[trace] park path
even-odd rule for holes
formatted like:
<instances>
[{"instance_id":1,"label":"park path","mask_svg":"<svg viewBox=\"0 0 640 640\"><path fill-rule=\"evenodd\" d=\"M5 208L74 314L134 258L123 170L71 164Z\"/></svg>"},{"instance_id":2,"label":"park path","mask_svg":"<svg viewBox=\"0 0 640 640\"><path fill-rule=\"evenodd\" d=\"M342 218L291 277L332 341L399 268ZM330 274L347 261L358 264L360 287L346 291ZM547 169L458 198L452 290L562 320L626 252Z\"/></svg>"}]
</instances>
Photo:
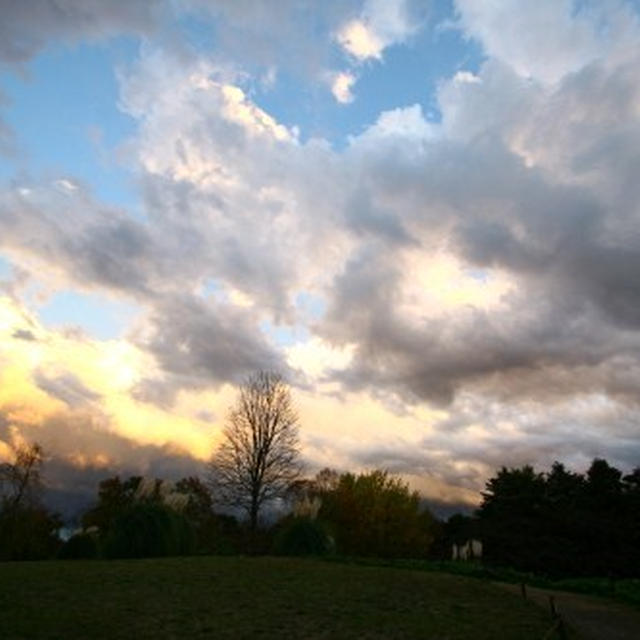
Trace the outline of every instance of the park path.
<instances>
[{"instance_id":1,"label":"park path","mask_svg":"<svg viewBox=\"0 0 640 640\"><path fill-rule=\"evenodd\" d=\"M543 589L526 586L527 598L537 604L550 610L550 596L553 596L556 610L561 617L586 640L640 640L640 611L615 601L603 598L567 592ZM514 593L521 594L521 589L519 585L500 583L495 583Z\"/></svg>"}]
</instances>

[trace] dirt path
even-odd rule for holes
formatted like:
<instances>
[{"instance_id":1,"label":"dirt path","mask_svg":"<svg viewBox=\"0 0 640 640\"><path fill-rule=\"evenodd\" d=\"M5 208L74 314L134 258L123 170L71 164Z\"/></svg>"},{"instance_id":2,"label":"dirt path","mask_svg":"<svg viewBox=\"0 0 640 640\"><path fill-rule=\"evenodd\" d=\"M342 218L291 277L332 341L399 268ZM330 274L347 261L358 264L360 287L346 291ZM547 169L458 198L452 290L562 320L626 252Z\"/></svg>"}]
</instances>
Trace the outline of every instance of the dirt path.
<instances>
[{"instance_id":1,"label":"dirt path","mask_svg":"<svg viewBox=\"0 0 640 640\"><path fill-rule=\"evenodd\" d=\"M554 598L556 610L568 624L576 630L584 640L640 640L640 611L636 610L618 602L602 598L567 592L547 590L526 586L527 598L550 611L550 595ZM499 583L500 586L512 592L520 594L521 590L519 585Z\"/></svg>"}]
</instances>

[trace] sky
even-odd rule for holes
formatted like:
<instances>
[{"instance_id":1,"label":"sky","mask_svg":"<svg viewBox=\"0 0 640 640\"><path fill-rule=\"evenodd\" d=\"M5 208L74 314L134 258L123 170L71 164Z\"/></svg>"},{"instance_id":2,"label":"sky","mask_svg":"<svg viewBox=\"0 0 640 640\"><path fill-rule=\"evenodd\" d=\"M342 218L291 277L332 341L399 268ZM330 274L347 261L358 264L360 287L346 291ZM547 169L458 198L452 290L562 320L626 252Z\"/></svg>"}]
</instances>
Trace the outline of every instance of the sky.
<instances>
[{"instance_id":1,"label":"sky","mask_svg":"<svg viewBox=\"0 0 640 640\"><path fill-rule=\"evenodd\" d=\"M217 445L239 383L256 370L277 370L289 381L300 418L301 454L309 474L327 466L341 470L389 469L434 502L474 505L488 478L502 465L547 469L555 459L580 472L599 456L626 471L640 464L640 7L632 0L557 0L482 2L471 0L127 0L0 0L0 428L0 458L8 459L19 444L38 440L48 453L45 475L58 500L93 496L98 481L117 472L175 478L200 472Z\"/></svg>"}]
</instances>

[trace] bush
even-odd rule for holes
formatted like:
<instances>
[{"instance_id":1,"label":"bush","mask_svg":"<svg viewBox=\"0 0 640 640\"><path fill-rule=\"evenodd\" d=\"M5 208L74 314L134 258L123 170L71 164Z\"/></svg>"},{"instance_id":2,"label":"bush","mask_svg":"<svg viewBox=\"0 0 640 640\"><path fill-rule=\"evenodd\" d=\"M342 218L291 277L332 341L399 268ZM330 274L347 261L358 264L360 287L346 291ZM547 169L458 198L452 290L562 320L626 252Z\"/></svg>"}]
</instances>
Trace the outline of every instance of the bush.
<instances>
[{"instance_id":1,"label":"bush","mask_svg":"<svg viewBox=\"0 0 640 640\"><path fill-rule=\"evenodd\" d=\"M41 507L22 507L0 511L0 560L40 560L54 557L60 543L58 536L58 531L62 524L60 518Z\"/></svg>"},{"instance_id":2,"label":"bush","mask_svg":"<svg viewBox=\"0 0 640 640\"><path fill-rule=\"evenodd\" d=\"M130 507L115 519L106 539L104 553L107 558L132 558L155 557L192 554L195 547L195 537L192 526L183 516L160 504L148 503L139 503Z\"/></svg>"},{"instance_id":3,"label":"bush","mask_svg":"<svg viewBox=\"0 0 640 640\"><path fill-rule=\"evenodd\" d=\"M317 521L306 518L293 518L285 523L275 538L275 552L280 555L299 556L309 555L314 556L326 555L333 551L333 541L322 524Z\"/></svg>"},{"instance_id":4,"label":"bush","mask_svg":"<svg viewBox=\"0 0 640 640\"><path fill-rule=\"evenodd\" d=\"M62 545L58 553L59 559L92 559L98 557L99 551L96 536L88 533L82 533L74 535Z\"/></svg>"}]
</instances>

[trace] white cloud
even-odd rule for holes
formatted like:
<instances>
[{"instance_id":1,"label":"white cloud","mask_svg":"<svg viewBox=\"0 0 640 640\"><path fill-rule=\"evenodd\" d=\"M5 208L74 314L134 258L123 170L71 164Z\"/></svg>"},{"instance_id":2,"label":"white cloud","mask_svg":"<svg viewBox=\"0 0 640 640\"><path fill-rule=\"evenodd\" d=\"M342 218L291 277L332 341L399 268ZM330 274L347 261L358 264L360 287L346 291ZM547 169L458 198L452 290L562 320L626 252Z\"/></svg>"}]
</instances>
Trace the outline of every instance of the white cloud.
<instances>
[{"instance_id":1,"label":"white cloud","mask_svg":"<svg viewBox=\"0 0 640 640\"><path fill-rule=\"evenodd\" d=\"M469 71L462 70L464 71L459 71L454 75L453 80L454 83L464 83L473 84L480 83L481 79L476 75Z\"/></svg>"},{"instance_id":2,"label":"white cloud","mask_svg":"<svg viewBox=\"0 0 640 640\"><path fill-rule=\"evenodd\" d=\"M371 145L378 146L391 140L396 139L402 144L409 142L414 145L417 141L435 136L438 129L425 119L420 105L416 104L405 107L401 107L380 113L375 123L369 127L360 135L351 138L351 144L354 149Z\"/></svg>"},{"instance_id":3,"label":"white cloud","mask_svg":"<svg viewBox=\"0 0 640 640\"><path fill-rule=\"evenodd\" d=\"M587 2L577 9L574 0L539 0L525 6L517 0L504 0L500 2L478 2L474 0L456 0L456 7L459 13L459 24L466 34L480 41L488 55L509 64L519 75L548 83L555 83L568 74L579 70L595 60L607 57L612 60L624 55L625 49L638 47L636 37L638 17L631 3L620 0L605 0L601 2Z\"/></svg>"},{"instance_id":4,"label":"white cloud","mask_svg":"<svg viewBox=\"0 0 640 640\"><path fill-rule=\"evenodd\" d=\"M345 50L359 60L365 60L371 58L380 59L385 46L385 44L372 28L360 20L352 20L344 25L336 35L338 41Z\"/></svg>"},{"instance_id":5,"label":"white cloud","mask_svg":"<svg viewBox=\"0 0 640 640\"><path fill-rule=\"evenodd\" d=\"M339 72L333 76L331 87L332 93L337 101L343 104L348 104L354 100L354 95L352 91L352 87L356 81L356 77L352 74L347 72Z\"/></svg>"},{"instance_id":6,"label":"white cloud","mask_svg":"<svg viewBox=\"0 0 640 640\"><path fill-rule=\"evenodd\" d=\"M145 222L104 207L83 191L30 184L0 193L0 244L17 264L37 274L52 271L75 286L137 299L144 312L114 362L95 373L84 362L68 369L87 389L99 392L110 415L132 416L134 438L156 444L166 442L177 411L196 451L208 442L186 408L201 407L209 387L220 389L263 363L298 373L310 387L303 393L305 446L316 461L363 465L388 464L405 473L434 469L435 481L476 489L496 464L546 460L558 451L584 459L596 454L631 460L632 425L637 424L640 343L638 221L639 88L637 47L606 49L584 14L553 22L567 6L532 5L533 21L517 20L497 4L461 4L461 25L483 42L488 58L475 75L462 70L439 87L440 122L427 121L419 104L388 109L342 150L321 139L302 140L253 99L242 74L205 55L178 60L145 47L138 65L121 74L121 107L138 122L127 149L142 192ZM360 24L361 36L340 42L357 61L380 58L387 46L407 38L413 28L400 3L370 3L339 25ZM262 333L263 326L304 326L310 339L291 347L279 346ZM50 393L83 395L75 379L58 370L44 381ZM18 348L21 364L39 348L35 341L12 337L3 342L3 354ZM295 307L300 291L324 300L327 308L312 318ZM527 27L538 34L548 20L553 21L542 48L525 36ZM131 349L148 375L125 368ZM339 96L351 97L352 77L346 70ZM220 295L200 295L212 280L219 284ZM28 336L22 325L7 327L7 336ZM103 359L115 349L110 345L95 350ZM218 416L228 404L210 401ZM594 398L607 397L605 413ZM620 40L632 42L629 25Z\"/></svg>"},{"instance_id":7,"label":"white cloud","mask_svg":"<svg viewBox=\"0 0 640 640\"><path fill-rule=\"evenodd\" d=\"M335 35L337 41L345 51L361 62L370 59L381 59L385 48L404 41L417 30L420 25L412 20L406 0L366 0L359 17L346 21L338 30Z\"/></svg>"},{"instance_id":8,"label":"white cloud","mask_svg":"<svg viewBox=\"0 0 640 640\"><path fill-rule=\"evenodd\" d=\"M78 185L73 181L65 178L57 180L53 183L55 187L64 193L72 193L78 190Z\"/></svg>"}]
</instances>

